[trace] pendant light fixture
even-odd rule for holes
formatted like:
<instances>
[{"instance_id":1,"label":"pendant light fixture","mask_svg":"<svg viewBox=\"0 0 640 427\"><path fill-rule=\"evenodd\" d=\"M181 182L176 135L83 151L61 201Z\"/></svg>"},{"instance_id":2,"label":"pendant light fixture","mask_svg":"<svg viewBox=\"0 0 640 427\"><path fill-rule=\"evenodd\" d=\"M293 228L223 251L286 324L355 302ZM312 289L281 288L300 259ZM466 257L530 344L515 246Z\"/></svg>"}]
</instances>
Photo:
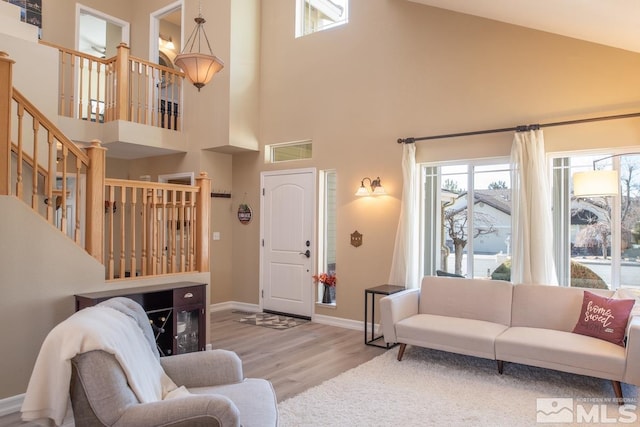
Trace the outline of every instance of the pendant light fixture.
<instances>
[{"instance_id":1,"label":"pendant light fixture","mask_svg":"<svg viewBox=\"0 0 640 427\"><path fill-rule=\"evenodd\" d=\"M192 82L194 86L198 88L198 91L212 79L214 75L224 67L224 63L213 54L210 44L204 29L204 24L206 21L202 16L200 4L198 16L194 19L196 26L187 40L181 53L176 56L174 63L183 70L188 80ZM203 36L209 52L201 53L201 44ZM197 41L197 52L193 52L194 46Z\"/></svg>"}]
</instances>

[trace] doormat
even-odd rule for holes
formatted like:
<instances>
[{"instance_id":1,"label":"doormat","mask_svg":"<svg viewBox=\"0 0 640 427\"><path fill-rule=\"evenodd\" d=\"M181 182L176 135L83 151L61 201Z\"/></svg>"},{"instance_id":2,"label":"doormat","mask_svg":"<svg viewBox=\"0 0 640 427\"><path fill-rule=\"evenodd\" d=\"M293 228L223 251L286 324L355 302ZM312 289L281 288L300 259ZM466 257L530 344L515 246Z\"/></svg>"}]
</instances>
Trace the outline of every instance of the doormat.
<instances>
[{"instance_id":1,"label":"doormat","mask_svg":"<svg viewBox=\"0 0 640 427\"><path fill-rule=\"evenodd\" d=\"M258 313L241 313L244 314L248 314L237 320L238 322L243 323L281 330L289 329L296 326L304 324L309 322L309 320L286 316L260 312Z\"/></svg>"}]
</instances>

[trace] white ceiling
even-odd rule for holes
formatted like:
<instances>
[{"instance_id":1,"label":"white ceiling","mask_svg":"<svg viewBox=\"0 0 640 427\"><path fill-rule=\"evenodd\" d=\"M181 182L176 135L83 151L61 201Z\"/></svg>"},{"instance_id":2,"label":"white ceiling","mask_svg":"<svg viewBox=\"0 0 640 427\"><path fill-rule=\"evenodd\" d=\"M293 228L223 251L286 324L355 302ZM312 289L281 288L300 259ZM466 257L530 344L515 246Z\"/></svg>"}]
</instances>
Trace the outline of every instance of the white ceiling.
<instances>
[{"instance_id":1,"label":"white ceiling","mask_svg":"<svg viewBox=\"0 0 640 427\"><path fill-rule=\"evenodd\" d=\"M610 46L640 53L640 0L408 0L413 2L504 22Z\"/></svg>"}]
</instances>

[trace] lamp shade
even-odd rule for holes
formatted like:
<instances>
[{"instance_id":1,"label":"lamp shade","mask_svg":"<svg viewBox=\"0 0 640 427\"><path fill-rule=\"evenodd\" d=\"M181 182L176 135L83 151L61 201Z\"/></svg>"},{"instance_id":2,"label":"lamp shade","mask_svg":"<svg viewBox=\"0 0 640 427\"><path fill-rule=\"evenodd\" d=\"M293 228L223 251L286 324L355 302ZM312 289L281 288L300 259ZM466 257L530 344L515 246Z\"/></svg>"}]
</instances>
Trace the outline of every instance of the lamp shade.
<instances>
[{"instance_id":1,"label":"lamp shade","mask_svg":"<svg viewBox=\"0 0 640 427\"><path fill-rule=\"evenodd\" d=\"M174 63L183 70L186 76L199 90L211 80L215 74L224 67L223 62L215 56L198 53L183 53L176 56Z\"/></svg>"},{"instance_id":2,"label":"lamp shade","mask_svg":"<svg viewBox=\"0 0 640 427\"><path fill-rule=\"evenodd\" d=\"M373 191L372 195L378 196L381 195L386 195L386 192L383 186L381 185L377 185Z\"/></svg>"},{"instance_id":3,"label":"lamp shade","mask_svg":"<svg viewBox=\"0 0 640 427\"><path fill-rule=\"evenodd\" d=\"M573 191L575 197L598 197L615 196L619 194L619 185L620 187L618 172L615 170L595 170L584 172L578 172L573 175Z\"/></svg>"},{"instance_id":4,"label":"lamp shade","mask_svg":"<svg viewBox=\"0 0 640 427\"><path fill-rule=\"evenodd\" d=\"M360 197L369 195L369 192L365 187L363 183L358 189L355 194L355 195Z\"/></svg>"}]
</instances>

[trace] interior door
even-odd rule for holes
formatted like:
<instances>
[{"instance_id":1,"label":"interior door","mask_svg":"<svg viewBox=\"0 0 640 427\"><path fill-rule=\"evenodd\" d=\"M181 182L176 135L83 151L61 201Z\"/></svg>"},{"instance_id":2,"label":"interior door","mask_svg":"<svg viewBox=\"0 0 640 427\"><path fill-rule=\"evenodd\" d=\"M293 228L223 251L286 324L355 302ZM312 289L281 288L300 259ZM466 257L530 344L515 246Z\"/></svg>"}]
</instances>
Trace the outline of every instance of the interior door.
<instances>
[{"instance_id":1,"label":"interior door","mask_svg":"<svg viewBox=\"0 0 640 427\"><path fill-rule=\"evenodd\" d=\"M261 275L262 301L263 310L311 318L313 305L312 267L315 256L313 252L314 247L315 201L315 184L316 172L312 169L290 171L266 172L261 175L263 192L261 211L262 250Z\"/></svg>"}]
</instances>

